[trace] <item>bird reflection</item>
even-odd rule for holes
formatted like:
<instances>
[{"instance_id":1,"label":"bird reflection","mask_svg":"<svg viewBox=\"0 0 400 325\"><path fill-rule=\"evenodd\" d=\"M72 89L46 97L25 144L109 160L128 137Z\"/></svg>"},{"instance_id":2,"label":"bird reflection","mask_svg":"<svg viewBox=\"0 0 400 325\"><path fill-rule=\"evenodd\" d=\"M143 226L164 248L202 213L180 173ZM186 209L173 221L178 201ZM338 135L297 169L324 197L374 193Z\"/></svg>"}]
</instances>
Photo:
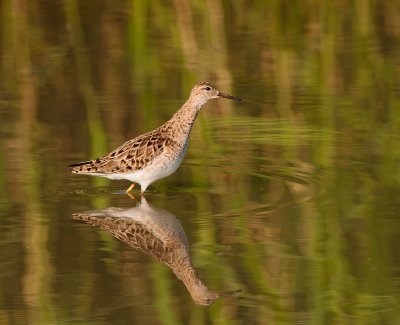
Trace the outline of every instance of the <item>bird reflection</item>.
<instances>
[{"instance_id":1,"label":"bird reflection","mask_svg":"<svg viewBox=\"0 0 400 325\"><path fill-rule=\"evenodd\" d=\"M126 243L130 246L151 256L170 267L178 278L183 282L195 303L200 305L207 306L214 302L219 296L218 292L209 290L198 277L197 273L192 264L189 252L189 245L185 232L176 216L162 209L156 208L147 203L146 199L142 196L141 203L134 207L130 208L109 207L104 209L94 210L73 214L73 218L77 220L83 221L93 226L97 226L109 232L118 239Z\"/></svg>"}]
</instances>

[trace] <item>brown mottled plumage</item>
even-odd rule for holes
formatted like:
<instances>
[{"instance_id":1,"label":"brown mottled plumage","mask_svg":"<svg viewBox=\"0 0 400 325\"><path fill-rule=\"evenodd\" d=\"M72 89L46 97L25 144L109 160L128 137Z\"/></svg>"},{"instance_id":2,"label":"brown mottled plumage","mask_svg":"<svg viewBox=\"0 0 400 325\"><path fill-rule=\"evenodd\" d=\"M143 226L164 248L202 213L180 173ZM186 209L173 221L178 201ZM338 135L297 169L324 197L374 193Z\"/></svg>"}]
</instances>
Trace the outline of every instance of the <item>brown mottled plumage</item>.
<instances>
[{"instance_id":1,"label":"brown mottled plumage","mask_svg":"<svg viewBox=\"0 0 400 325\"><path fill-rule=\"evenodd\" d=\"M114 173L134 171L143 169L146 165L163 152L167 148L174 145L173 140L165 136L158 130L153 131L142 135L128 141L110 153L97 159L68 166L68 167L72 167L72 173Z\"/></svg>"},{"instance_id":2,"label":"brown mottled plumage","mask_svg":"<svg viewBox=\"0 0 400 325\"><path fill-rule=\"evenodd\" d=\"M194 122L202 106L209 100L213 98L227 98L235 100L241 99L219 92L214 86L205 82L194 85L189 98L186 102L172 117L172 118L156 129L146 133L126 142L110 153L97 159L79 163L68 166L73 173L100 176L112 179L127 179L134 183L140 183L142 194L150 184L159 179L170 175L178 168L187 150L189 136ZM127 191L129 193L135 184L132 184Z\"/></svg>"},{"instance_id":3,"label":"brown mottled plumage","mask_svg":"<svg viewBox=\"0 0 400 325\"><path fill-rule=\"evenodd\" d=\"M198 277L190 258L188 241L185 232L177 218L167 211L150 206L143 197L140 205L132 208L120 208L110 207L110 208L77 213L73 215L73 218L101 228L109 232L118 239L124 242L130 246L151 256L170 267L175 274L185 285L195 303L206 306L210 304L219 297L218 292L209 290Z\"/></svg>"}]
</instances>

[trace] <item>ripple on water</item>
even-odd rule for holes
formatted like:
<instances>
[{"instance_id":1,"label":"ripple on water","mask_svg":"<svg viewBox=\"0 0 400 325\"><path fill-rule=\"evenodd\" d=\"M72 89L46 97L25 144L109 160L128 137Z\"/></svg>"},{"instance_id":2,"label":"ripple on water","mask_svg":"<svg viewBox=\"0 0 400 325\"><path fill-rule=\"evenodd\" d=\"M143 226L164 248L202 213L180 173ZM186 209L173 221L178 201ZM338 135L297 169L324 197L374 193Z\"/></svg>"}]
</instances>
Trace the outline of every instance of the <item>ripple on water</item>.
<instances>
[{"instance_id":1,"label":"ripple on water","mask_svg":"<svg viewBox=\"0 0 400 325\"><path fill-rule=\"evenodd\" d=\"M266 118L262 117L250 117L238 116L236 117L231 117L215 118L207 122L207 128L210 128L218 141L231 142L243 142L268 144L297 145L301 142L308 144L313 141L323 141L329 139L335 132L325 128L317 127L287 120Z\"/></svg>"},{"instance_id":2,"label":"ripple on water","mask_svg":"<svg viewBox=\"0 0 400 325\"><path fill-rule=\"evenodd\" d=\"M86 182L82 183L82 179L80 180L76 178L71 177L71 181L68 183L68 187L47 188L43 190L43 194L47 200L52 200L56 201L67 198L76 197L86 198L105 197L122 197L125 193L124 185L119 184L113 184L102 186L98 186L88 185Z\"/></svg>"},{"instance_id":3,"label":"ripple on water","mask_svg":"<svg viewBox=\"0 0 400 325\"><path fill-rule=\"evenodd\" d=\"M189 154L183 165L188 167L195 166L197 171L202 165L211 179L210 183L215 192L212 200L225 208L205 212L197 216L191 222L203 228L214 222L224 223L226 219L241 223L242 221L248 226L255 225L261 220L276 215L279 210L314 200L323 192L323 181L326 176L326 169L318 166L314 162L313 152L315 146L326 148L333 148L331 140L334 136L333 132L325 129L296 124L286 121L271 120L263 118L246 118L240 117L215 119L207 122L211 137L203 144L194 137ZM234 204L229 203L229 199L238 201Z\"/></svg>"},{"instance_id":4,"label":"ripple on water","mask_svg":"<svg viewBox=\"0 0 400 325\"><path fill-rule=\"evenodd\" d=\"M207 150L200 146L194 146L192 153L188 158L185 163L189 165L201 165L215 168L224 173L236 176L236 183L253 184L252 196L256 195L260 197L266 192L273 190L277 195L268 197L268 204L256 207L255 212L262 211L263 214L278 207L286 206L289 204L305 202L313 198L321 192L320 182L325 175L325 169L317 167L313 162L312 152L314 145L321 146L330 150L334 145L330 142L335 132L322 128L312 127L308 125L297 124L290 121L269 119L260 117L231 117L227 118L219 118L208 121L207 125L213 138L207 146ZM265 198L257 201L266 202Z\"/></svg>"}]
</instances>

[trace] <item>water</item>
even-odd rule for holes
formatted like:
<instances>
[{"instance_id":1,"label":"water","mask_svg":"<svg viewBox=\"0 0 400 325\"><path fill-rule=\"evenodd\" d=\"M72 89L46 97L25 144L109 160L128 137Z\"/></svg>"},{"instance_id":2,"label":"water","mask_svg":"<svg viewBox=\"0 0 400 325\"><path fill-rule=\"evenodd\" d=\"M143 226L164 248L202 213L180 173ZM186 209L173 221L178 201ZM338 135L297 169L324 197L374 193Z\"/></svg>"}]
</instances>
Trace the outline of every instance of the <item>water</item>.
<instances>
[{"instance_id":1,"label":"water","mask_svg":"<svg viewBox=\"0 0 400 325\"><path fill-rule=\"evenodd\" d=\"M0 67L0 324L8 324L312 324L400 324L400 260L398 252L400 233L400 153L399 6L395 1L344 3L286 3L257 1L89 2L68 1L54 2L1 2ZM64 166L104 154L126 140L160 125L184 103L194 82L205 80L215 83L221 91L243 98L243 102L211 101L203 108L193 130L188 153L177 173L150 186L146 196L150 211L145 210L136 189L137 202L123 193L130 183L70 174ZM219 299L200 300L210 292L219 292ZM91 222L78 220L91 215ZM193 287L201 283L200 289L194 294Z\"/></svg>"}]
</instances>

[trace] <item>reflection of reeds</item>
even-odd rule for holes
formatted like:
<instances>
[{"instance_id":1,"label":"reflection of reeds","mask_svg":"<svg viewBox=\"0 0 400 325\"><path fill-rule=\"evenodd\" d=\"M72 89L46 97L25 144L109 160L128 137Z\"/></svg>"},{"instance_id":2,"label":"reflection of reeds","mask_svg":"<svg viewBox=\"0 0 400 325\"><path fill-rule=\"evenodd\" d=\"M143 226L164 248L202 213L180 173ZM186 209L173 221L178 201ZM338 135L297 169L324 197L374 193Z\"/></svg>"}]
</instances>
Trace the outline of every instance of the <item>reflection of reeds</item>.
<instances>
[{"instance_id":1,"label":"reflection of reeds","mask_svg":"<svg viewBox=\"0 0 400 325\"><path fill-rule=\"evenodd\" d=\"M106 129L113 144L159 125L173 113L196 79L213 78L222 90L252 101L261 101L263 105L243 104L241 111L215 102L202 112L203 122L195 127L187 159L179 173L155 186L166 189L181 180L203 190L208 186L227 195L214 197L193 193L194 204L208 226L195 228L192 235L200 244L214 246L218 243L238 243L243 254L236 260L217 258L210 251L195 247L193 259L197 262L213 261L211 268L217 274L221 271L246 292L258 295L257 309L248 301L254 319L282 320L293 324L297 316L320 323L332 321L336 323L391 320L399 293L390 285L396 278L390 273L398 262L392 251L397 242L396 224L384 218L388 206L399 207L396 193L400 180L398 172L400 120L399 89L400 64L398 55L400 6L396 1L317 2L245 1L174 1L175 6L159 1L136 1L99 8L95 2L64 1L62 9L57 2L46 8L38 0L26 1L3 1L1 5L0 65L0 84L2 125L9 122L11 134L1 138L1 183L10 188L2 201L17 202L31 212L24 225L27 230L22 241L31 247L24 260L26 270L25 293L31 293L28 303L35 306L42 304L49 310L66 306L51 299L52 276L64 266L48 259L46 241L48 229L33 218L48 210L38 194L44 184L56 188L62 181L55 167L39 163L31 142L34 130L44 126L52 130L36 137L62 139L63 144L54 155L62 156L62 150L83 152L92 158L107 151ZM229 149L238 166L250 166L250 172L271 176L256 169L270 166L260 163L260 157L270 157L276 165L306 161L326 171L320 185L325 191L321 197L271 213L267 219L253 218L248 205L277 200L283 193L282 184L239 173L230 173L223 167L198 163L197 154L224 156ZM155 308L170 322L183 318L181 311L165 307L174 302L165 270L157 267L154 279L158 300ZM95 282L83 274L80 279L85 284L77 313L83 315L96 303ZM212 316L228 323L240 313L239 308L215 305ZM93 268L94 258L88 249L79 257L85 270ZM206 127L213 107L225 124L221 129L215 121ZM213 213L222 210L236 212L236 217L214 219ZM388 310L378 307L377 296L394 297L394 302L387 298ZM206 321L209 312L192 309L190 314ZM115 67L102 60L107 49ZM250 119L229 119L234 115L255 117ZM354 253L351 247L357 247L365 256ZM57 61L49 73L47 63ZM48 316L38 316L33 319L52 319ZM114 23L103 23L109 17ZM380 272L372 271L378 264Z\"/></svg>"},{"instance_id":2,"label":"reflection of reeds","mask_svg":"<svg viewBox=\"0 0 400 325\"><path fill-rule=\"evenodd\" d=\"M98 101L92 78L91 63L88 56L84 36L78 4L75 0L68 0L64 2L67 21L70 27L70 37L78 74L78 85L84 101L84 108L86 111L86 116L87 126L90 136L90 142L91 146L90 155L92 157L98 156L107 151L106 138L98 104ZM94 178L93 181L96 186L102 186L107 182L103 179L99 178Z\"/></svg>"},{"instance_id":3,"label":"reflection of reeds","mask_svg":"<svg viewBox=\"0 0 400 325\"><path fill-rule=\"evenodd\" d=\"M13 136L1 142L3 159L5 163L1 178L5 177L4 186L8 188L7 195L10 200L9 210L3 216L12 216L12 204L24 206L20 230L22 246L30 248L25 250L22 260L24 267L18 280L21 286L15 294L22 296L21 302L27 306L25 312L16 314L14 309L5 310L2 319L10 319L31 320L39 323L51 321L55 318L49 297L50 285L48 279L52 277L52 273L46 243L48 236L49 226L41 224L41 216L44 206L40 200L40 188L41 182L40 175L44 170L33 151L36 129L38 125L38 97L37 80L34 74L34 63L32 59L32 49L30 45L30 37L29 12L27 4L23 2L13 4L7 1L2 4L7 11L3 12L1 46L2 59L0 88L9 99L6 106L9 111L17 114L12 127L7 127L5 119L0 118L2 130L8 129ZM10 297L14 302L14 297Z\"/></svg>"}]
</instances>

